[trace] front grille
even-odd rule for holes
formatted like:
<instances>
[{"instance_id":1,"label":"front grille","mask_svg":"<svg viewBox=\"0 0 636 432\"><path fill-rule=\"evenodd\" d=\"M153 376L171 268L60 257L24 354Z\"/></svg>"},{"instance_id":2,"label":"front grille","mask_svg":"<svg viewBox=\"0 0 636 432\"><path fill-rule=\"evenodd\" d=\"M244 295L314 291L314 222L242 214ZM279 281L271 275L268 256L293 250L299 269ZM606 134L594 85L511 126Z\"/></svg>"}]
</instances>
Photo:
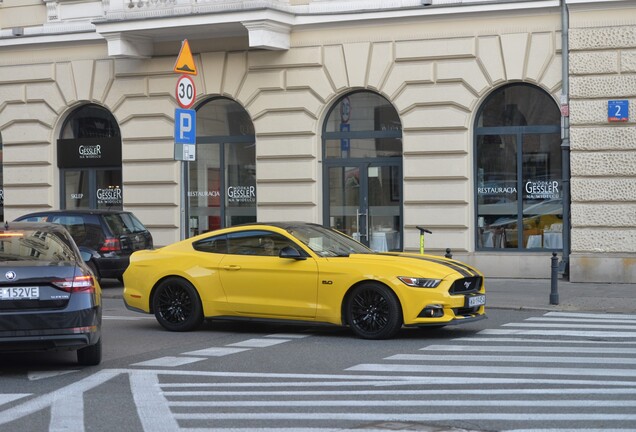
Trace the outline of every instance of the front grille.
<instances>
[{"instance_id":1,"label":"front grille","mask_svg":"<svg viewBox=\"0 0 636 432\"><path fill-rule=\"evenodd\" d=\"M476 306L478 307L470 307L454 308L452 309L455 315L456 316L460 316L469 317L474 315L478 313L480 306Z\"/></svg>"},{"instance_id":2,"label":"front grille","mask_svg":"<svg viewBox=\"0 0 636 432\"><path fill-rule=\"evenodd\" d=\"M476 277L469 277L456 280L451 287L449 291L450 294L465 294L477 292L479 291L482 284L482 278L478 276Z\"/></svg>"}]
</instances>

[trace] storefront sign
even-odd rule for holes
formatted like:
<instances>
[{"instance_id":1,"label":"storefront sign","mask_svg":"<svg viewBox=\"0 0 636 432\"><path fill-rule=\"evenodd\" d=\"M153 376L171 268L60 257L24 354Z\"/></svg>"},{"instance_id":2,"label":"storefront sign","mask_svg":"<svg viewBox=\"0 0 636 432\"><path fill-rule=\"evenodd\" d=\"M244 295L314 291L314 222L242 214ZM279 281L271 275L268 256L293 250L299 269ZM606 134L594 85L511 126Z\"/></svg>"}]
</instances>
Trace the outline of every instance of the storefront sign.
<instances>
[{"instance_id":1,"label":"storefront sign","mask_svg":"<svg viewBox=\"0 0 636 432\"><path fill-rule=\"evenodd\" d=\"M531 199L560 199L559 185L559 181L550 181L540 180L538 181L529 181L525 183L524 190L525 194L524 198Z\"/></svg>"},{"instance_id":2,"label":"storefront sign","mask_svg":"<svg viewBox=\"0 0 636 432\"><path fill-rule=\"evenodd\" d=\"M122 190L118 187L113 188L97 189L96 193L97 199L98 204L115 205L120 205L123 203L122 196Z\"/></svg>"},{"instance_id":3,"label":"storefront sign","mask_svg":"<svg viewBox=\"0 0 636 432\"><path fill-rule=\"evenodd\" d=\"M627 122L629 118L629 100L614 100L612 101L608 101L608 122Z\"/></svg>"},{"instance_id":4,"label":"storefront sign","mask_svg":"<svg viewBox=\"0 0 636 432\"><path fill-rule=\"evenodd\" d=\"M119 138L82 138L78 139L58 139L58 168L83 168L113 166L117 166L121 165L121 142Z\"/></svg>"},{"instance_id":5,"label":"storefront sign","mask_svg":"<svg viewBox=\"0 0 636 432\"><path fill-rule=\"evenodd\" d=\"M228 202L234 203L243 202L255 202L256 200L255 186L229 186L227 189Z\"/></svg>"}]
</instances>

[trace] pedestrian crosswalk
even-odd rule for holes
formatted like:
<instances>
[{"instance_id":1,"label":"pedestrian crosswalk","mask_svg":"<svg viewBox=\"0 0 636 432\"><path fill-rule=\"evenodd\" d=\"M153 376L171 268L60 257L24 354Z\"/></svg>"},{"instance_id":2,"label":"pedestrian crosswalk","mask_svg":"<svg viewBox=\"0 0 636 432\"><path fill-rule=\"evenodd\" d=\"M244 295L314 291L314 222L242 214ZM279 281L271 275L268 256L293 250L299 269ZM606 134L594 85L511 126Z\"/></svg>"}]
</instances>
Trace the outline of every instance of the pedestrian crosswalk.
<instances>
[{"instance_id":1,"label":"pedestrian crosswalk","mask_svg":"<svg viewBox=\"0 0 636 432\"><path fill-rule=\"evenodd\" d=\"M85 431L85 419L78 412L79 401L72 413L55 401L85 393L119 375L127 375L139 423L144 432L184 431L193 432L259 432L280 431L311 432L413 430L502 431L526 432L550 431L622 431L636 431L636 315L551 312L454 339L435 338L433 343L423 337L421 347L362 362L329 374L237 372L180 370L170 358L133 364L129 369L105 370L63 389L21 403L0 394L0 403L13 400L11 409L0 408L0 425L43 408L50 408L52 429ZM259 347L266 349L289 340L278 335L270 339L249 340L226 346L186 352L175 358L187 363L188 357L208 359L223 355L242 356L246 348Z\"/></svg>"}]
</instances>

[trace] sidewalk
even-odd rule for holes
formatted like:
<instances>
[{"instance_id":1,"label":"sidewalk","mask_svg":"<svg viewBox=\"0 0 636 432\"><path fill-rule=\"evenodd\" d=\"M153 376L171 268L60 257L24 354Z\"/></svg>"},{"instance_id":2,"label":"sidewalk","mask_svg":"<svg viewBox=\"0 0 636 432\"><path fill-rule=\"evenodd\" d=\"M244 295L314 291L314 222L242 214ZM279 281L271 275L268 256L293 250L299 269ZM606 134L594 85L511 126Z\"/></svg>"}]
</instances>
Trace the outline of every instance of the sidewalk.
<instances>
[{"instance_id":1,"label":"sidewalk","mask_svg":"<svg viewBox=\"0 0 636 432\"><path fill-rule=\"evenodd\" d=\"M558 305L550 305L551 279L512 279L486 278L487 308L565 311L598 312L636 314L636 284L573 283L559 279L557 285ZM102 285L104 298L122 298L122 286L117 280L104 279Z\"/></svg>"},{"instance_id":2,"label":"sidewalk","mask_svg":"<svg viewBox=\"0 0 636 432\"><path fill-rule=\"evenodd\" d=\"M551 279L512 279L486 278L486 284L487 301L486 308L495 308L537 310L597 312L636 314L636 284L573 283L559 279L557 280L558 305L550 305Z\"/></svg>"}]
</instances>

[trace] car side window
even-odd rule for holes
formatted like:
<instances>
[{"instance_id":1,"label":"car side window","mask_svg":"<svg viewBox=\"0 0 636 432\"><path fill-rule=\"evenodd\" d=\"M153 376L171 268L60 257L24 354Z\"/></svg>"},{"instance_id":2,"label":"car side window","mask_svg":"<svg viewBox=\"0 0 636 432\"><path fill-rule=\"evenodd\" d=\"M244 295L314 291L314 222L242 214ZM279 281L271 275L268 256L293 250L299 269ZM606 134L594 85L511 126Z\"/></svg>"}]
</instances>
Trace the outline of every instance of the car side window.
<instances>
[{"instance_id":1,"label":"car side window","mask_svg":"<svg viewBox=\"0 0 636 432\"><path fill-rule=\"evenodd\" d=\"M22 222L46 222L47 220L47 215L39 215L37 216L32 216L19 219Z\"/></svg>"},{"instance_id":2,"label":"car side window","mask_svg":"<svg viewBox=\"0 0 636 432\"><path fill-rule=\"evenodd\" d=\"M51 217L51 222L63 225L71 235L77 245L85 245L87 238L87 231L82 218L78 216L70 215L55 215Z\"/></svg>"},{"instance_id":3,"label":"car side window","mask_svg":"<svg viewBox=\"0 0 636 432\"><path fill-rule=\"evenodd\" d=\"M197 241L193 243L193 248L198 251L212 253L227 254L227 236L223 235L224 236L216 236Z\"/></svg>"},{"instance_id":4,"label":"car side window","mask_svg":"<svg viewBox=\"0 0 636 432\"><path fill-rule=\"evenodd\" d=\"M228 253L238 255L274 256L278 256L281 249L287 246L295 246L290 240L279 234L273 232L260 230L231 234L228 235Z\"/></svg>"}]
</instances>

